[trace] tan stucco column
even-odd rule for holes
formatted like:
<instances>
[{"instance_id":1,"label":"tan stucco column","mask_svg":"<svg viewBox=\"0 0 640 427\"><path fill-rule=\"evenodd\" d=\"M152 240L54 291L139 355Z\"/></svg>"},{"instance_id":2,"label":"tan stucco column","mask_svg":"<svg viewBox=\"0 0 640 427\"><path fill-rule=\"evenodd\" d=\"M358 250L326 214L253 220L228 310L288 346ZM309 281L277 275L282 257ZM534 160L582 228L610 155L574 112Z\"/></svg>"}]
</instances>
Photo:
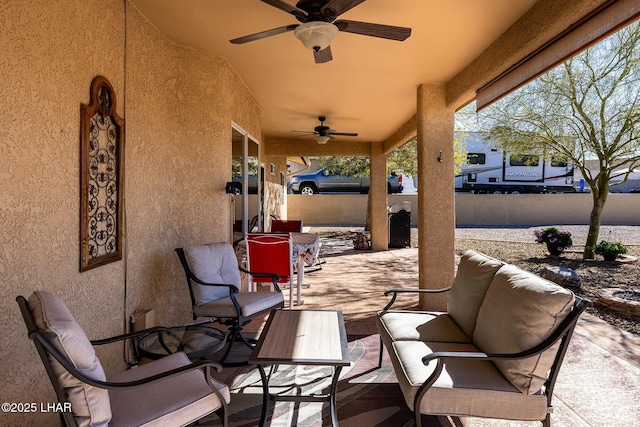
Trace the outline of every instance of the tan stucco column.
<instances>
[{"instance_id":1,"label":"tan stucco column","mask_svg":"<svg viewBox=\"0 0 640 427\"><path fill-rule=\"evenodd\" d=\"M386 157L382 150L382 143L372 143L370 157L370 189L369 191L371 215L371 238L373 250L388 250L387 220L387 175L386 170L387 166Z\"/></svg>"},{"instance_id":2,"label":"tan stucco column","mask_svg":"<svg viewBox=\"0 0 640 427\"><path fill-rule=\"evenodd\" d=\"M445 84L423 84L418 87L417 96L417 133L418 183L419 275L419 288L424 289L432 289L446 287L452 283L454 276L455 209L454 204L454 166L453 151L455 110L446 106ZM446 310L446 296L442 294L420 295L419 305L422 309L439 310Z\"/></svg>"}]
</instances>

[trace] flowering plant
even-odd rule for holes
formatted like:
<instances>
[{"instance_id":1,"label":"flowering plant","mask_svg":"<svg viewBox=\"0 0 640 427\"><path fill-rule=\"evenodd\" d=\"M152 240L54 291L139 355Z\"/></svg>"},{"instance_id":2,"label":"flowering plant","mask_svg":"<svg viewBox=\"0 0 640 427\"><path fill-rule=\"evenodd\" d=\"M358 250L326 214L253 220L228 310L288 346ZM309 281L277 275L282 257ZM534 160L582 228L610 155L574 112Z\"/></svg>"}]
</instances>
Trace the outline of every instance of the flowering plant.
<instances>
[{"instance_id":1,"label":"flowering plant","mask_svg":"<svg viewBox=\"0 0 640 427\"><path fill-rule=\"evenodd\" d=\"M607 261L614 261L619 254L626 254L627 250L626 246L619 242L609 242L603 240L598 243L595 248L595 253L602 256Z\"/></svg>"},{"instance_id":2,"label":"flowering plant","mask_svg":"<svg viewBox=\"0 0 640 427\"><path fill-rule=\"evenodd\" d=\"M559 255L566 249L572 246L572 240L570 232L560 230L555 227L548 227L547 229L533 231L537 243L545 243L551 255Z\"/></svg>"}]
</instances>

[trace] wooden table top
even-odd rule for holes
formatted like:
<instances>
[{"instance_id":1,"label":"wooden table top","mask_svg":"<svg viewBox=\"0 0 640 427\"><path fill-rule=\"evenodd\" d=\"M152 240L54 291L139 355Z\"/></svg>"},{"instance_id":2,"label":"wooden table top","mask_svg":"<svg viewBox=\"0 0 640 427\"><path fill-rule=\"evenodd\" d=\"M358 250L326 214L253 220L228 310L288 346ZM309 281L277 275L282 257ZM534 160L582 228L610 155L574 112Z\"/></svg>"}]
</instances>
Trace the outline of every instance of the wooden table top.
<instances>
[{"instance_id":1,"label":"wooden table top","mask_svg":"<svg viewBox=\"0 0 640 427\"><path fill-rule=\"evenodd\" d=\"M273 310L258 342L249 359L249 363L262 364L289 364L312 365L346 366L350 364L346 333L343 318L342 311L318 310Z\"/></svg>"}]
</instances>

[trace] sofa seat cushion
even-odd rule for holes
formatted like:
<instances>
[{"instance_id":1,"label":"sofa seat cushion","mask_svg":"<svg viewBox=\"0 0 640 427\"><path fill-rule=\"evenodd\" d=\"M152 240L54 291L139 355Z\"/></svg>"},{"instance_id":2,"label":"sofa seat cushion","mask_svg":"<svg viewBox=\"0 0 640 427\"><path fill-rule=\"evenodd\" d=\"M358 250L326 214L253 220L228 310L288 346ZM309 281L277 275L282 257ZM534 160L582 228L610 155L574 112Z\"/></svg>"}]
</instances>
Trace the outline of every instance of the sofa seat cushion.
<instances>
[{"instance_id":1,"label":"sofa seat cushion","mask_svg":"<svg viewBox=\"0 0 640 427\"><path fill-rule=\"evenodd\" d=\"M389 348L393 341L404 340L433 341L448 342L471 343L471 339L462 332L462 331L449 315L445 313L433 312L405 311L398 310L394 311L380 312L376 320L378 329L384 344Z\"/></svg>"},{"instance_id":2,"label":"sofa seat cushion","mask_svg":"<svg viewBox=\"0 0 640 427\"><path fill-rule=\"evenodd\" d=\"M222 406L220 400L208 385L201 370L197 369L180 374L177 378L172 376L170 381L162 380L131 388L115 388L109 389L113 415L109 427L187 425L218 409ZM124 382L137 380L190 364L189 360L184 353L180 352L109 377L110 382ZM225 399L226 403L230 402L229 387L212 379L212 383Z\"/></svg>"},{"instance_id":3,"label":"sofa seat cushion","mask_svg":"<svg viewBox=\"0 0 640 427\"><path fill-rule=\"evenodd\" d=\"M279 292L241 292L234 295L236 299L242 308L242 317L249 317L280 304L284 303L283 293ZM226 297L201 305L194 307L193 313L199 317L208 317L210 316L223 318L226 317L238 317L236 309L230 297Z\"/></svg>"},{"instance_id":4,"label":"sofa seat cushion","mask_svg":"<svg viewBox=\"0 0 640 427\"><path fill-rule=\"evenodd\" d=\"M79 371L86 376L95 380L105 381L105 373L92 345L82 329L76 321L67 307L57 296L45 291L36 291L28 299L28 307L32 314L36 326L40 331L44 332L55 347ZM59 383L63 389L67 400L71 405L74 419L78 426L107 426L112 415L110 407L109 396L107 390L89 385L78 380L58 363L52 355L47 354Z\"/></svg>"},{"instance_id":5,"label":"sofa seat cushion","mask_svg":"<svg viewBox=\"0 0 640 427\"><path fill-rule=\"evenodd\" d=\"M505 265L496 274L486 294L485 299L479 312L477 323L473 337L473 342L486 353L515 353L529 349L545 340L571 311L575 298L572 292L558 285L511 265ZM496 366L513 385L524 393L530 394L537 393L544 384L557 352L559 343L546 351L527 359L495 361Z\"/></svg>"},{"instance_id":6,"label":"sofa seat cushion","mask_svg":"<svg viewBox=\"0 0 640 427\"><path fill-rule=\"evenodd\" d=\"M458 359L448 359L441 374L434 384L426 393L420 403L420 412L435 415L469 416L531 421L545 419L547 412L546 395L527 395L520 392L502 375L490 361ZM450 343L438 343L414 341L397 341L392 344L390 354L396 375L407 405L410 409L414 410L414 400L419 388L434 370L436 365L436 360L425 366L422 362L421 358L431 353L440 351L454 352L459 351L474 352L479 350L472 344Z\"/></svg>"},{"instance_id":7,"label":"sofa seat cushion","mask_svg":"<svg viewBox=\"0 0 640 427\"><path fill-rule=\"evenodd\" d=\"M456 276L449 295L447 311L467 336L472 337L476 326L476 319L488 288L497 272L506 263L471 250L467 250L462 256L458 266Z\"/></svg>"}]
</instances>

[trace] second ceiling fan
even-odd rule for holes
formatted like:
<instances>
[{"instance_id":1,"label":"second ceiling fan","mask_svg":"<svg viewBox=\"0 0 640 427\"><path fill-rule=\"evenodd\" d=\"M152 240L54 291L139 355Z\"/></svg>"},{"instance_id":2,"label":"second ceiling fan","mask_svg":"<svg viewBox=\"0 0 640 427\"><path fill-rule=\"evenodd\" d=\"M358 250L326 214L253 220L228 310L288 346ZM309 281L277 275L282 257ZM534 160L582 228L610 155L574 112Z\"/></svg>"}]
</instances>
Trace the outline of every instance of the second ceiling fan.
<instances>
[{"instance_id":1,"label":"second ceiling fan","mask_svg":"<svg viewBox=\"0 0 640 427\"><path fill-rule=\"evenodd\" d=\"M339 31L400 41L407 39L411 34L411 28L348 20L336 20L337 17L363 2L366 0L301 0L294 6L282 0L260 0L292 15L302 24L293 24L264 31L230 40L233 44L242 44L283 33L293 31L296 37L308 48L314 51L315 63L323 63L333 60L330 44Z\"/></svg>"},{"instance_id":2,"label":"second ceiling fan","mask_svg":"<svg viewBox=\"0 0 640 427\"><path fill-rule=\"evenodd\" d=\"M324 125L324 121L326 120L326 116L319 116L318 119L320 121L320 125L315 127L313 131L301 131L295 130L290 132L299 133L303 133L311 135L314 135L314 138L318 144L326 144L330 140L334 139L333 135L344 136L348 136L355 137L359 135L357 133L343 132L338 132L334 130L329 127Z\"/></svg>"}]
</instances>

